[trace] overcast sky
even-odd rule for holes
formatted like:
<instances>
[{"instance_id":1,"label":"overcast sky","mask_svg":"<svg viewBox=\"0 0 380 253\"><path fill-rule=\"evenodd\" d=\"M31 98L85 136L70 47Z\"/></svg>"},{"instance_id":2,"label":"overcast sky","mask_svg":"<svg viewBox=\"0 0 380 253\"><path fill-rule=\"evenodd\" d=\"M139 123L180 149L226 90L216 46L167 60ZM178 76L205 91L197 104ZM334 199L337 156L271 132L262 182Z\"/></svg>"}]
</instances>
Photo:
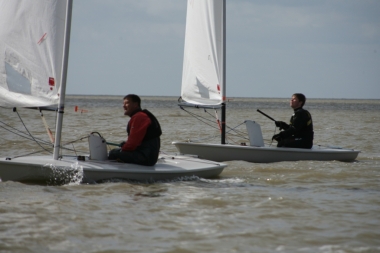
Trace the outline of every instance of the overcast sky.
<instances>
[{"instance_id":1,"label":"overcast sky","mask_svg":"<svg viewBox=\"0 0 380 253\"><path fill-rule=\"evenodd\" d=\"M380 99L380 0L283 0L279 1L263 0L227 0L227 97L289 97L296 92L301 92L310 98L371 98ZM133 93L144 96L179 96L181 83L187 0L74 0L68 77L67 94L123 95Z\"/></svg>"}]
</instances>

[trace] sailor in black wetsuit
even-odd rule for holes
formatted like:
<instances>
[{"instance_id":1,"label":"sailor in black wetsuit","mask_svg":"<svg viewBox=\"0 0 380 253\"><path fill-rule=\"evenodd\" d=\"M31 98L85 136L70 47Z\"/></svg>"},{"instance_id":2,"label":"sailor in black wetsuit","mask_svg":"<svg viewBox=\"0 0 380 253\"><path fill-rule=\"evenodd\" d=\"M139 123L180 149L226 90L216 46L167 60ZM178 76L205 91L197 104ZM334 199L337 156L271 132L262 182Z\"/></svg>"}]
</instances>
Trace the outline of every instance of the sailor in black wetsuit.
<instances>
[{"instance_id":1,"label":"sailor in black wetsuit","mask_svg":"<svg viewBox=\"0 0 380 253\"><path fill-rule=\"evenodd\" d=\"M290 124L280 121L275 121L276 126L280 128L281 132L273 136L272 139L276 140L278 143L277 147L282 147L303 148L308 149L312 148L313 144L313 139L314 135L312 118L309 112L303 109L303 107L306 101L306 97L300 93L294 93L290 101L290 106L294 109L294 113L290 119Z\"/></svg>"}]
</instances>

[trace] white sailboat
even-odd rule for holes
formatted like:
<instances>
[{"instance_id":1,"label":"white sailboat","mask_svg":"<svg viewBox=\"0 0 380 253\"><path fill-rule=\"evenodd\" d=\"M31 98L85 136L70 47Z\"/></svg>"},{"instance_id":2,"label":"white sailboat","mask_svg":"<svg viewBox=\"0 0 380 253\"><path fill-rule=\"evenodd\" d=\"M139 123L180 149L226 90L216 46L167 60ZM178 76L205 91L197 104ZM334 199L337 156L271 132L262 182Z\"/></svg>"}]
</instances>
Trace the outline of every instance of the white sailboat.
<instances>
[{"instance_id":1,"label":"white sailboat","mask_svg":"<svg viewBox=\"0 0 380 253\"><path fill-rule=\"evenodd\" d=\"M49 107L57 111L56 128L54 140L54 150L52 156L40 156L8 157L0 158L0 181L15 181L44 183L48 182L68 183L73 179L84 183L112 179L123 179L143 181L153 181L195 176L209 178L218 176L226 166L226 164L204 160L189 156L167 155L160 155L158 162L155 166L145 166L108 161L106 143L104 139L94 134L89 134L90 155L61 156L59 152L62 148L61 137L63 118L69 49L72 8L72 0L0 0L0 106L8 108L22 107L43 109Z\"/></svg>"},{"instance_id":2,"label":"white sailboat","mask_svg":"<svg viewBox=\"0 0 380 253\"><path fill-rule=\"evenodd\" d=\"M285 148L280 148L264 145L260 125L253 121L245 120L250 142L249 146L225 144L226 123L226 59L225 55L226 27L226 4L225 0L210 0L196 1L188 0L183 70L181 94L182 102L179 106L191 106L203 108L221 108L221 144L201 143L188 141L184 142L177 141L173 143L181 154L194 154L201 158L219 161L241 160L251 162L264 163L286 161L311 160L329 160L352 161L356 159L360 151L340 148L315 146L311 149Z\"/></svg>"}]
</instances>

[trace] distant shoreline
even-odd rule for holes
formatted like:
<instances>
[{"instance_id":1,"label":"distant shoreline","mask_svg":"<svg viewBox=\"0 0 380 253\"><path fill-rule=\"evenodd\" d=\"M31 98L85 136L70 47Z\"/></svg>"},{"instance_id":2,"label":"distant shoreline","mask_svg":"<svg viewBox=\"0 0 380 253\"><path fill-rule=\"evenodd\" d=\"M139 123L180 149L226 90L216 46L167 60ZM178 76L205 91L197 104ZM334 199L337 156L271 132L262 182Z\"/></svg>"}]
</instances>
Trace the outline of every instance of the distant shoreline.
<instances>
[{"instance_id":1,"label":"distant shoreline","mask_svg":"<svg viewBox=\"0 0 380 253\"><path fill-rule=\"evenodd\" d=\"M370 101L374 102L375 101L379 101L380 103L380 99L370 98L371 99L363 98L307 98L307 100L314 100L312 101L319 100L328 100L349 101ZM229 97L228 99L232 101L234 100L255 99L261 100L265 99L276 100L281 100L285 99L286 100L291 99L288 97ZM105 97L119 98L125 96L123 95L97 95L91 94L87 95L83 94L66 94L67 97L102 97L107 98ZM155 96L151 95L139 95L143 98L159 98L178 99L179 96L167 96L159 95Z\"/></svg>"}]
</instances>

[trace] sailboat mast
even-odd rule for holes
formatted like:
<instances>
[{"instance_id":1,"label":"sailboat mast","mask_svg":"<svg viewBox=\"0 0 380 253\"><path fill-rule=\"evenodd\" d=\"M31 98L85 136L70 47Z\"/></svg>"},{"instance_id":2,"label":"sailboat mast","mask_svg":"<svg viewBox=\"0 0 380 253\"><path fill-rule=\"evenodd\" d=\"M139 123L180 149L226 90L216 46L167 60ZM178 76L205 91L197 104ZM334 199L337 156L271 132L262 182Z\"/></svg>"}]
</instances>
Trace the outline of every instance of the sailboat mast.
<instances>
[{"instance_id":1,"label":"sailboat mast","mask_svg":"<svg viewBox=\"0 0 380 253\"><path fill-rule=\"evenodd\" d=\"M66 88L67 74L68 64L69 52L70 36L71 28L72 8L72 4L73 0L67 0L66 17L65 29L64 44L64 50L63 57L62 62L63 60L61 75L61 83L59 96L59 101L57 113L57 118L55 136L55 141L54 145L53 158L58 161L61 142L61 135L62 131L63 119L64 108Z\"/></svg>"},{"instance_id":2,"label":"sailboat mast","mask_svg":"<svg viewBox=\"0 0 380 253\"><path fill-rule=\"evenodd\" d=\"M226 132L226 0L223 0L223 4L222 25L222 55L223 53L222 60L222 90L221 88L222 97L223 101L221 109L221 117L222 125L221 123L222 129L221 140L221 144L225 144Z\"/></svg>"}]
</instances>

